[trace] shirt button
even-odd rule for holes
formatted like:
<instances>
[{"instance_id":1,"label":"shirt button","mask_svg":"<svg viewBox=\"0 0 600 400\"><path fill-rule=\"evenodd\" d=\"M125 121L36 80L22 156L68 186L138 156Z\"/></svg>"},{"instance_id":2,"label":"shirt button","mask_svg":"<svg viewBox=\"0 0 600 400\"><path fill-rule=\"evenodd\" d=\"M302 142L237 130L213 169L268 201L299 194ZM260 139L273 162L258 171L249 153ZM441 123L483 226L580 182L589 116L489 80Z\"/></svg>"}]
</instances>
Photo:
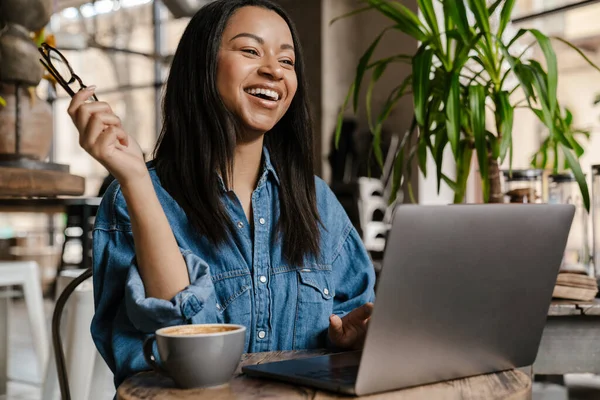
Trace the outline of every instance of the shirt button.
<instances>
[{"instance_id":1,"label":"shirt button","mask_svg":"<svg viewBox=\"0 0 600 400\"><path fill-rule=\"evenodd\" d=\"M261 281L259 282L266 283L267 281L267 280L266 276L260 276L259 280Z\"/></svg>"},{"instance_id":2,"label":"shirt button","mask_svg":"<svg viewBox=\"0 0 600 400\"><path fill-rule=\"evenodd\" d=\"M260 224L263 225L264 225L266 221L265 220L264 218L260 218L259 221Z\"/></svg>"},{"instance_id":3,"label":"shirt button","mask_svg":"<svg viewBox=\"0 0 600 400\"><path fill-rule=\"evenodd\" d=\"M323 292L325 295L329 295L329 291L326 287L323 291Z\"/></svg>"},{"instance_id":4,"label":"shirt button","mask_svg":"<svg viewBox=\"0 0 600 400\"><path fill-rule=\"evenodd\" d=\"M241 228L245 227L244 226L243 222L239 221L237 224L237 227L241 229Z\"/></svg>"},{"instance_id":5,"label":"shirt button","mask_svg":"<svg viewBox=\"0 0 600 400\"><path fill-rule=\"evenodd\" d=\"M258 332L258 336L260 339L264 339L266 336L266 332L264 331L260 331Z\"/></svg>"}]
</instances>

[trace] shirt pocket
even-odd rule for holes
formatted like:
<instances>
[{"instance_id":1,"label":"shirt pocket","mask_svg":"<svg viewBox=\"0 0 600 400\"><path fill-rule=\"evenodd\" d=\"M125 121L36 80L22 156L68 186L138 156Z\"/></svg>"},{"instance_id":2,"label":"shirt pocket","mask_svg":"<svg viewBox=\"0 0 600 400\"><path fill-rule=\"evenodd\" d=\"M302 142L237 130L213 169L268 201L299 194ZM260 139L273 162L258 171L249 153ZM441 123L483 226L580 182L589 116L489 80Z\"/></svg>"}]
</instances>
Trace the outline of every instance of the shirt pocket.
<instances>
[{"instance_id":1,"label":"shirt pocket","mask_svg":"<svg viewBox=\"0 0 600 400\"><path fill-rule=\"evenodd\" d=\"M249 340L251 328L252 305L251 298L252 287L249 273L241 276L226 277L216 280L212 279L215 288L216 302L214 306L216 310L217 320L218 323L230 323L242 325L246 327L246 352L249 345Z\"/></svg>"},{"instance_id":2,"label":"shirt pocket","mask_svg":"<svg viewBox=\"0 0 600 400\"><path fill-rule=\"evenodd\" d=\"M329 324L329 317L333 311L334 288L332 282L331 269L322 269L322 267L318 269L310 268L305 268L297 270L298 285L298 303L294 336L294 349L308 349L325 347L326 343L326 334Z\"/></svg>"}]
</instances>

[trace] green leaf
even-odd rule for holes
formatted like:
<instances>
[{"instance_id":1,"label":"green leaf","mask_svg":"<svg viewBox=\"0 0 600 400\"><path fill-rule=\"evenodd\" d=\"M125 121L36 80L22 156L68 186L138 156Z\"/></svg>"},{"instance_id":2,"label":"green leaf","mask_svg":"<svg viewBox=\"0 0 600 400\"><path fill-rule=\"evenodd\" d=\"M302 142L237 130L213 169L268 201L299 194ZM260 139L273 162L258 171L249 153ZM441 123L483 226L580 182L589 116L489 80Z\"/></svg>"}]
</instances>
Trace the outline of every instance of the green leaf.
<instances>
[{"instance_id":1,"label":"green leaf","mask_svg":"<svg viewBox=\"0 0 600 400\"><path fill-rule=\"evenodd\" d=\"M373 134L373 138L372 149L379 167L383 170L383 164L384 164L382 151L381 146L381 126L379 126L377 130Z\"/></svg>"},{"instance_id":2,"label":"green leaf","mask_svg":"<svg viewBox=\"0 0 600 400\"><path fill-rule=\"evenodd\" d=\"M536 29L530 29L529 31L533 34L541 48L546 60L547 74L548 97L547 99L551 115L556 111L557 101L558 69L556 56L549 38Z\"/></svg>"},{"instance_id":3,"label":"green leaf","mask_svg":"<svg viewBox=\"0 0 600 400\"><path fill-rule=\"evenodd\" d=\"M385 0L366 0L370 5L378 10L383 14L397 23L395 28L398 29L421 42L425 42L430 38L418 16L405 6L399 3L393 2L389 2Z\"/></svg>"},{"instance_id":4,"label":"green leaf","mask_svg":"<svg viewBox=\"0 0 600 400\"><path fill-rule=\"evenodd\" d=\"M495 2L491 4L488 8L488 15L490 15L490 16L494 13L497 8L502 2L502 1L506 1L504 0L496 0Z\"/></svg>"},{"instance_id":5,"label":"green leaf","mask_svg":"<svg viewBox=\"0 0 600 400\"><path fill-rule=\"evenodd\" d=\"M469 103L471 122L471 127L475 141L475 146L479 163L480 171L483 187L484 202L488 203L489 199L488 164L488 151L486 138L485 121L485 88L480 85L474 85L469 88Z\"/></svg>"},{"instance_id":6,"label":"green leaf","mask_svg":"<svg viewBox=\"0 0 600 400\"><path fill-rule=\"evenodd\" d=\"M369 69L374 68L381 64L401 61L410 64L412 63L413 55L399 54L397 55L396 55L381 59L374 62L368 65L366 69L368 70Z\"/></svg>"},{"instance_id":7,"label":"green leaf","mask_svg":"<svg viewBox=\"0 0 600 400\"><path fill-rule=\"evenodd\" d=\"M415 115L419 126L423 127L425 124L425 117L426 107L429 96L430 75L432 63L433 51L430 49L422 47L415 56L413 62L413 96L415 111Z\"/></svg>"},{"instance_id":8,"label":"green leaf","mask_svg":"<svg viewBox=\"0 0 600 400\"><path fill-rule=\"evenodd\" d=\"M531 108L531 101L534 97L532 86L532 79L531 72L523 66L521 60L514 57L508 52L508 47L504 45L501 39L495 36L497 43L501 50L504 55L505 59L509 62L510 66L510 70L514 73L518 80L525 94L528 103Z\"/></svg>"},{"instance_id":9,"label":"green leaf","mask_svg":"<svg viewBox=\"0 0 600 400\"><path fill-rule=\"evenodd\" d=\"M393 109L401 97L406 94L406 89L411 85L412 81L412 75L408 75L404 80L404 81L391 92L383 106L379 116L378 115L377 123L378 125L382 123L386 120Z\"/></svg>"},{"instance_id":10,"label":"green leaf","mask_svg":"<svg viewBox=\"0 0 600 400\"><path fill-rule=\"evenodd\" d=\"M410 200L412 203L416 203L416 201L413 190L411 181L412 173L412 161L417 152L418 144L414 144L411 148L408 155L408 158L405 164L406 166L406 183Z\"/></svg>"},{"instance_id":11,"label":"green leaf","mask_svg":"<svg viewBox=\"0 0 600 400\"><path fill-rule=\"evenodd\" d=\"M515 4L515 0L506 0L500 14L500 21L499 26L497 32L497 37L501 37L506 27L510 21L513 9Z\"/></svg>"},{"instance_id":12,"label":"green leaf","mask_svg":"<svg viewBox=\"0 0 600 400\"><path fill-rule=\"evenodd\" d=\"M465 44L460 43L460 46L457 46L457 51L455 57L454 56L453 69L455 71L461 71L466 63L469 59L470 52L471 53L474 47L481 38L483 33L479 33L473 37Z\"/></svg>"},{"instance_id":13,"label":"green leaf","mask_svg":"<svg viewBox=\"0 0 600 400\"><path fill-rule=\"evenodd\" d=\"M356 113L358 108L358 102L360 89L363 78L368 65L373 53L384 34L386 33L389 28L385 28L377 37L371 44L365 52L360 59L356 70L356 74L354 83L353 106L354 113Z\"/></svg>"},{"instance_id":14,"label":"green leaf","mask_svg":"<svg viewBox=\"0 0 600 400\"><path fill-rule=\"evenodd\" d=\"M506 49L510 49L514 43L516 43L518 39L528 32L526 29L519 29L519 30L511 40L505 46ZM499 35L497 35L496 38L501 42L502 42Z\"/></svg>"},{"instance_id":15,"label":"green leaf","mask_svg":"<svg viewBox=\"0 0 600 400\"><path fill-rule=\"evenodd\" d=\"M429 26L431 31L434 36L439 36L439 29L436 14L433 5L432 0L417 0L418 7L423 16L423 17Z\"/></svg>"},{"instance_id":16,"label":"green leaf","mask_svg":"<svg viewBox=\"0 0 600 400\"><path fill-rule=\"evenodd\" d=\"M555 156L553 162L553 173L556 174L558 173L559 167L558 169L559 164L559 160L558 153L559 144L555 141L553 141L552 145L553 151Z\"/></svg>"},{"instance_id":17,"label":"green leaf","mask_svg":"<svg viewBox=\"0 0 600 400\"><path fill-rule=\"evenodd\" d=\"M457 159L456 170L456 182L459 192L455 191L454 203L460 203L463 201L466 190L466 185L468 177L470 173L472 154L473 150L472 143L464 138L460 143L459 148L459 158Z\"/></svg>"},{"instance_id":18,"label":"green leaf","mask_svg":"<svg viewBox=\"0 0 600 400\"><path fill-rule=\"evenodd\" d=\"M465 42L468 41L472 34L466 11L465 5L463 0L444 0L443 3L445 15L450 17L456 26L458 32Z\"/></svg>"},{"instance_id":19,"label":"green leaf","mask_svg":"<svg viewBox=\"0 0 600 400\"><path fill-rule=\"evenodd\" d=\"M405 151L407 144L410 144L411 139L416 130L416 119L413 117L409 131L405 133L400 144L394 165L392 183L392 191L389 202L392 203L396 198L398 190L399 191L402 184L403 173L404 163L404 157Z\"/></svg>"},{"instance_id":20,"label":"green leaf","mask_svg":"<svg viewBox=\"0 0 600 400\"><path fill-rule=\"evenodd\" d=\"M384 63L377 65L372 74L366 96L366 107L367 121L371 132L374 133L375 129L371 116L372 104L372 95L374 87L377 82L385 71L387 67L388 63Z\"/></svg>"},{"instance_id":21,"label":"green leaf","mask_svg":"<svg viewBox=\"0 0 600 400\"><path fill-rule=\"evenodd\" d=\"M566 140L569 145L570 146L566 146L574 150L577 157L578 158L582 156L584 152L583 148L574 137L571 131L566 131L561 133L562 134Z\"/></svg>"},{"instance_id":22,"label":"green leaf","mask_svg":"<svg viewBox=\"0 0 600 400\"><path fill-rule=\"evenodd\" d=\"M341 130L345 111L347 107L348 102L354 91L354 87L355 83L352 83L349 89L345 99L339 113L338 114L335 135L335 146L337 150L341 134Z\"/></svg>"},{"instance_id":23,"label":"green leaf","mask_svg":"<svg viewBox=\"0 0 600 400\"><path fill-rule=\"evenodd\" d=\"M432 152L436 166L437 190L438 195L441 188L441 178L442 180L444 175L442 172L443 162L443 158L444 150L448 142L448 136L444 132L444 128L440 128L436 135L436 142Z\"/></svg>"},{"instance_id":24,"label":"green leaf","mask_svg":"<svg viewBox=\"0 0 600 400\"><path fill-rule=\"evenodd\" d=\"M396 157L394 164L393 174L392 181L392 190L389 201L391 204L396 198L398 192L402 184L403 171L404 159L404 148L400 148Z\"/></svg>"},{"instance_id":25,"label":"green leaf","mask_svg":"<svg viewBox=\"0 0 600 400\"><path fill-rule=\"evenodd\" d=\"M550 142L548 137L544 142L544 144L542 156L542 160L541 167L542 169L546 169L548 161L548 154L549 142Z\"/></svg>"},{"instance_id":26,"label":"green leaf","mask_svg":"<svg viewBox=\"0 0 600 400\"><path fill-rule=\"evenodd\" d=\"M398 101L405 93L407 88L410 84L411 80L411 75L408 75L401 84L392 90L385 103L379 116L378 116L376 125L373 128L371 121L370 112L370 97L367 102L368 118L370 128L374 136L373 143L373 149L377 161L380 167L383 169L383 155L381 149L381 136L383 123L388 117L391 111L395 106Z\"/></svg>"},{"instance_id":27,"label":"green leaf","mask_svg":"<svg viewBox=\"0 0 600 400\"><path fill-rule=\"evenodd\" d=\"M489 147L491 151L491 157L497 160L499 157L500 148L498 139L497 138L492 132L488 131L486 131L486 137L489 144Z\"/></svg>"},{"instance_id":28,"label":"green leaf","mask_svg":"<svg viewBox=\"0 0 600 400\"><path fill-rule=\"evenodd\" d=\"M329 22L329 26L330 26L337 21L346 18L350 17L369 10L373 8L374 7L370 5L365 7L351 11L340 16L334 18Z\"/></svg>"},{"instance_id":29,"label":"green leaf","mask_svg":"<svg viewBox=\"0 0 600 400\"><path fill-rule=\"evenodd\" d=\"M428 176L427 175L427 142L428 138L426 134L421 133L419 138L418 151L418 156L417 154L418 159L419 167L422 172L424 177Z\"/></svg>"},{"instance_id":30,"label":"green leaf","mask_svg":"<svg viewBox=\"0 0 600 400\"><path fill-rule=\"evenodd\" d=\"M534 78L531 69L519 62L515 67L513 71L517 77L525 94L528 104L531 108L531 101L537 102L537 98L535 92L533 88L533 82ZM511 90L511 95L513 92Z\"/></svg>"},{"instance_id":31,"label":"green leaf","mask_svg":"<svg viewBox=\"0 0 600 400\"><path fill-rule=\"evenodd\" d=\"M458 153L458 146L461 129L461 115L460 92L460 85L458 73L451 73L449 79L449 85L450 85L448 97L446 103L446 126L448 139L451 145L451 148L454 155L456 157Z\"/></svg>"},{"instance_id":32,"label":"green leaf","mask_svg":"<svg viewBox=\"0 0 600 400\"><path fill-rule=\"evenodd\" d=\"M457 183L452 180L447 176L444 174L443 173L441 177L447 185L455 192L459 192L460 190L460 189ZM439 186L438 188L438 194L439 192Z\"/></svg>"},{"instance_id":33,"label":"green leaf","mask_svg":"<svg viewBox=\"0 0 600 400\"><path fill-rule=\"evenodd\" d=\"M468 0L469 7L473 14L475 18L478 27L480 31L484 33L484 35L488 35L490 32L489 17L488 10L486 6L485 1L481 0Z\"/></svg>"},{"instance_id":34,"label":"green leaf","mask_svg":"<svg viewBox=\"0 0 600 400\"><path fill-rule=\"evenodd\" d=\"M600 68L593 62L578 48L574 45L568 41L562 38L558 37L552 37L552 39L555 39L560 41L568 46L572 49L576 51L587 63L595 69L599 71L600 71Z\"/></svg>"},{"instance_id":35,"label":"green leaf","mask_svg":"<svg viewBox=\"0 0 600 400\"><path fill-rule=\"evenodd\" d=\"M533 81L533 85L536 89L543 117L541 120L548 129L549 129L551 136L556 137L556 131L553 116L556 113L551 110L549 103L551 95L550 95L548 87L546 86L547 80L544 72L539 63L532 60L530 60L531 66L524 66L532 71ZM556 98L554 95L554 102L556 105Z\"/></svg>"},{"instance_id":36,"label":"green leaf","mask_svg":"<svg viewBox=\"0 0 600 400\"><path fill-rule=\"evenodd\" d=\"M502 91L497 94L496 111L496 118L499 119L498 124L500 130L498 133L501 139L499 153L500 163L503 163L510 145L512 142L512 134L514 110L513 106L510 104L509 93L505 91Z\"/></svg>"},{"instance_id":37,"label":"green leaf","mask_svg":"<svg viewBox=\"0 0 600 400\"><path fill-rule=\"evenodd\" d=\"M583 200L585 207L588 212L590 211L590 197L587 184L583 173L580 165L577 159L573 154L571 150L564 146L565 145L559 144L560 147L570 168L573 173L576 180L580 188Z\"/></svg>"},{"instance_id":38,"label":"green leaf","mask_svg":"<svg viewBox=\"0 0 600 400\"><path fill-rule=\"evenodd\" d=\"M565 123L567 126L571 126L573 121L573 116L571 111L567 108L565 110Z\"/></svg>"}]
</instances>

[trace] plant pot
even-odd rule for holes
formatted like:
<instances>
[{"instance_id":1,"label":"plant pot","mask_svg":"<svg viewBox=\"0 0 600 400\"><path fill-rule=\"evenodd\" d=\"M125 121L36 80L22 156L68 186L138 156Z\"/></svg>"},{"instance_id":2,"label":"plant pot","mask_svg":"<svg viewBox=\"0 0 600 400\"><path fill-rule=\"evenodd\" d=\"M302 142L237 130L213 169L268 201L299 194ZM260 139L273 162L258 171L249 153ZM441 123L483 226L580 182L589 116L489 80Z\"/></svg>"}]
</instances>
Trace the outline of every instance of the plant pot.
<instances>
[{"instance_id":1,"label":"plant pot","mask_svg":"<svg viewBox=\"0 0 600 400\"><path fill-rule=\"evenodd\" d=\"M26 86L20 86L19 91L20 99L19 103L20 141L20 150L18 154L38 160L44 160L48 155L51 147L53 131L53 118L51 106L45 101L41 99L34 93L32 98ZM16 154L16 106L15 85L0 83L0 94L7 102L6 107L0 107L0 154Z\"/></svg>"},{"instance_id":2,"label":"plant pot","mask_svg":"<svg viewBox=\"0 0 600 400\"><path fill-rule=\"evenodd\" d=\"M31 31L37 31L46 26L49 21L52 14L52 0L0 0L0 15L2 16L2 20L11 23L15 23L23 26Z\"/></svg>"},{"instance_id":3,"label":"plant pot","mask_svg":"<svg viewBox=\"0 0 600 400\"><path fill-rule=\"evenodd\" d=\"M43 67L39 61L40 55L35 44L31 39L28 32L24 27L13 24L8 24L6 30L0 32L0 82L12 83L17 82L32 86L37 86L43 75Z\"/></svg>"}]
</instances>

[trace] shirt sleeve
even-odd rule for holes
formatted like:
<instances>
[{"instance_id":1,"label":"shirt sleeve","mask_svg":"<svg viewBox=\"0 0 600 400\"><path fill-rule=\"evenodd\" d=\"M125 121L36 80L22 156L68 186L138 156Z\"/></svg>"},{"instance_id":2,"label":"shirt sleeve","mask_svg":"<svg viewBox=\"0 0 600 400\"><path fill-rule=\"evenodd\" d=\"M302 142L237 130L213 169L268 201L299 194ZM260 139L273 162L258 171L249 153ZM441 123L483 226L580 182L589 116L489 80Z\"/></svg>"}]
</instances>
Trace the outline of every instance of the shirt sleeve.
<instances>
[{"instance_id":1,"label":"shirt sleeve","mask_svg":"<svg viewBox=\"0 0 600 400\"><path fill-rule=\"evenodd\" d=\"M121 298L124 302L127 315L133 326L142 333L152 333L156 330L166 326L190 323L192 319L199 320L205 305L208 301L214 305L214 288L211 278L208 264L201 258L188 250L180 249L186 264L191 284L169 300L160 299L146 296L145 288L137 266L132 233L115 230L108 231L96 230L94 238L94 245L97 250L94 261L95 270L110 271L118 274L107 274L104 280L108 278L113 283L120 280L118 275L122 275L121 285L124 285L124 292ZM114 291L100 289L96 294L96 300L98 305L114 304L116 299Z\"/></svg>"},{"instance_id":2,"label":"shirt sleeve","mask_svg":"<svg viewBox=\"0 0 600 400\"><path fill-rule=\"evenodd\" d=\"M359 307L368 302L373 302L375 299L374 287L375 281L375 275L373 266L370 258L355 228L350 226L350 230L338 255L333 262L332 269L336 286L335 287L335 293L333 310L334 314L343 317L355 308Z\"/></svg>"},{"instance_id":3,"label":"shirt sleeve","mask_svg":"<svg viewBox=\"0 0 600 400\"><path fill-rule=\"evenodd\" d=\"M135 261L130 267L126 283L125 298L127 314L135 328L147 334L163 327L190 323L194 320L208 320L212 318L203 318L197 314L202 313L205 304L216 304L213 284L207 263L190 251L180 249L187 266L191 284L177 294L170 300L160 299L146 296L145 288Z\"/></svg>"}]
</instances>

